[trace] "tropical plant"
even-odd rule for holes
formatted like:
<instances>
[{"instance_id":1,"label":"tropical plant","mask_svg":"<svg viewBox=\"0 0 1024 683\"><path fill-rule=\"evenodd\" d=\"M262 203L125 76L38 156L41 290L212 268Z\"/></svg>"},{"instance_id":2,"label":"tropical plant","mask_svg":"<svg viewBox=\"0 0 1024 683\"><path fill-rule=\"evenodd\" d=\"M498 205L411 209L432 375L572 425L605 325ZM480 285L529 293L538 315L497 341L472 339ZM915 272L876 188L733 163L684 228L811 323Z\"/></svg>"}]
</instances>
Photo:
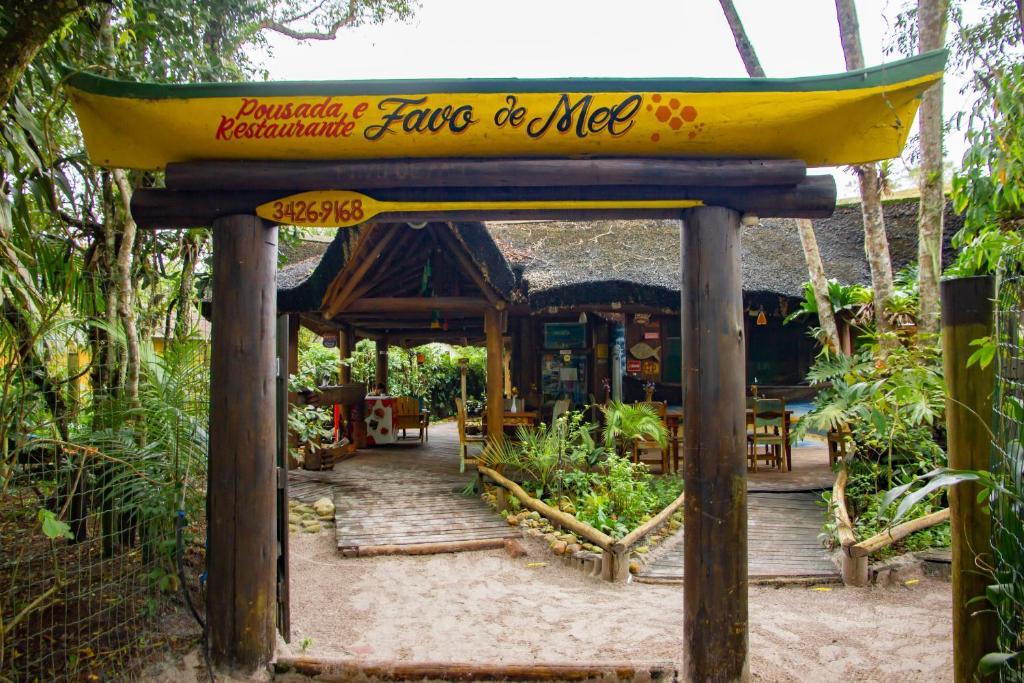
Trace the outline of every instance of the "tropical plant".
<instances>
[{"instance_id":1,"label":"tropical plant","mask_svg":"<svg viewBox=\"0 0 1024 683\"><path fill-rule=\"evenodd\" d=\"M604 417L603 439L606 448L613 449L620 445L628 444L636 440L657 441L663 448L667 445L668 431L654 407L646 403L630 404L614 401L601 407Z\"/></svg>"}]
</instances>

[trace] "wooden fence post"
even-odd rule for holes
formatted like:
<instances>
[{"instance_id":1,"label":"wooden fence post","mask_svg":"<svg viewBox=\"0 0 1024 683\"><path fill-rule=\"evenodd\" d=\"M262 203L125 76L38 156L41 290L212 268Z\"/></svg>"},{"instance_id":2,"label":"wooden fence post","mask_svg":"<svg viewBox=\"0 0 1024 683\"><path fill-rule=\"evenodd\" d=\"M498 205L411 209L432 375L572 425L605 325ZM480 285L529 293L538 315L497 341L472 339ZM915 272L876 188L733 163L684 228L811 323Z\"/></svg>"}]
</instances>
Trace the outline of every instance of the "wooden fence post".
<instances>
[{"instance_id":1,"label":"wooden fence post","mask_svg":"<svg viewBox=\"0 0 1024 683\"><path fill-rule=\"evenodd\" d=\"M273 653L276 604L276 424L276 292L277 226L250 215L233 215L213 221L212 326L208 501L209 585L207 604L208 634L211 656L215 669L248 675L267 665Z\"/></svg>"},{"instance_id":2,"label":"wooden fence post","mask_svg":"<svg viewBox=\"0 0 1024 683\"><path fill-rule=\"evenodd\" d=\"M943 363L948 392L946 404L949 466L954 469L990 470L991 448L990 433L995 364L983 369L978 363L967 368L967 360L976 348L970 345L972 341L993 334L994 279L986 276L948 279L941 283ZM949 491L952 537L953 644L954 681L961 683L975 680L978 662L983 655L995 649L996 622L993 613L981 604L968 604L972 599L984 595L989 579L982 567L992 565L990 550L991 524L983 503L977 503L978 485L971 483L959 483Z\"/></svg>"},{"instance_id":3,"label":"wooden fence post","mask_svg":"<svg viewBox=\"0 0 1024 683\"><path fill-rule=\"evenodd\" d=\"M700 207L684 212L681 242L681 315L683 358L685 472L684 535L684 680L692 683L745 681L749 679L748 642L746 445L744 389L745 370L740 261L740 215L722 207Z\"/></svg>"}]
</instances>

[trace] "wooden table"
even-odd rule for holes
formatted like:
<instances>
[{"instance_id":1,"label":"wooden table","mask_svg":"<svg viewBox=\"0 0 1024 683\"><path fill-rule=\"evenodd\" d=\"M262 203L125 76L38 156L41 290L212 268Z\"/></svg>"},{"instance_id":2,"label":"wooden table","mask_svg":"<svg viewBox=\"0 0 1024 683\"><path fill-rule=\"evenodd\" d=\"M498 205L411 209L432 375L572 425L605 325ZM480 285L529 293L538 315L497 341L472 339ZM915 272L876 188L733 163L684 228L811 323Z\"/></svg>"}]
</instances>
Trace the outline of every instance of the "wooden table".
<instances>
[{"instance_id":1,"label":"wooden table","mask_svg":"<svg viewBox=\"0 0 1024 683\"><path fill-rule=\"evenodd\" d=\"M507 429L511 427L517 427L521 426L532 427L536 425L539 415L538 411L505 411L503 414L503 429ZM486 434L486 419L482 419L482 429Z\"/></svg>"}]
</instances>

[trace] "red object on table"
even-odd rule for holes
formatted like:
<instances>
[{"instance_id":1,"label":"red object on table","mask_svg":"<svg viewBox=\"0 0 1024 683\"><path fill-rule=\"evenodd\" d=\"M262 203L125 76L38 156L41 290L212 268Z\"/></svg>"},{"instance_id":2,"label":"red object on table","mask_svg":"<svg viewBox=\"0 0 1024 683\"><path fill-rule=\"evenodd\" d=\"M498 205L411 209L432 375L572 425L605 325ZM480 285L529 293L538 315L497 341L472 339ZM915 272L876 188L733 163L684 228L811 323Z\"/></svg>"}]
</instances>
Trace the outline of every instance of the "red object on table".
<instances>
[{"instance_id":1,"label":"red object on table","mask_svg":"<svg viewBox=\"0 0 1024 683\"><path fill-rule=\"evenodd\" d=\"M333 413L334 413L334 441L336 444L339 440L340 418L340 405L336 403L333 407L334 409Z\"/></svg>"}]
</instances>

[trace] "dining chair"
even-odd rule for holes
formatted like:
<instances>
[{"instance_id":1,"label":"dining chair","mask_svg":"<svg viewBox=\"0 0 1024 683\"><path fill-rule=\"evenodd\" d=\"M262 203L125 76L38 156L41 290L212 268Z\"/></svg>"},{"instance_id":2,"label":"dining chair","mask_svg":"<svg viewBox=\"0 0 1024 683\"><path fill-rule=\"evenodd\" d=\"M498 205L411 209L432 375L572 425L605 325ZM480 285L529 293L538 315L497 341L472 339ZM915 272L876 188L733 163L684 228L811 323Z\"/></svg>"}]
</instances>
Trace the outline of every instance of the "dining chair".
<instances>
[{"instance_id":1,"label":"dining chair","mask_svg":"<svg viewBox=\"0 0 1024 683\"><path fill-rule=\"evenodd\" d=\"M482 435L468 435L466 432L466 424L467 416L464 404L460 398L456 398L457 420L459 441L460 473L464 472L467 464L476 464L477 458L469 458L469 450L471 446L477 446L482 450L486 442L486 436Z\"/></svg>"},{"instance_id":2,"label":"dining chair","mask_svg":"<svg viewBox=\"0 0 1024 683\"><path fill-rule=\"evenodd\" d=\"M784 425L785 415L785 399L754 399L752 405L752 418L748 424L747 440L748 448L748 463L756 473L759 459L781 470L785 451L786 430ZM758 451L758 446L764 446L764 453Z\"/></svg>"}]
</instances>

